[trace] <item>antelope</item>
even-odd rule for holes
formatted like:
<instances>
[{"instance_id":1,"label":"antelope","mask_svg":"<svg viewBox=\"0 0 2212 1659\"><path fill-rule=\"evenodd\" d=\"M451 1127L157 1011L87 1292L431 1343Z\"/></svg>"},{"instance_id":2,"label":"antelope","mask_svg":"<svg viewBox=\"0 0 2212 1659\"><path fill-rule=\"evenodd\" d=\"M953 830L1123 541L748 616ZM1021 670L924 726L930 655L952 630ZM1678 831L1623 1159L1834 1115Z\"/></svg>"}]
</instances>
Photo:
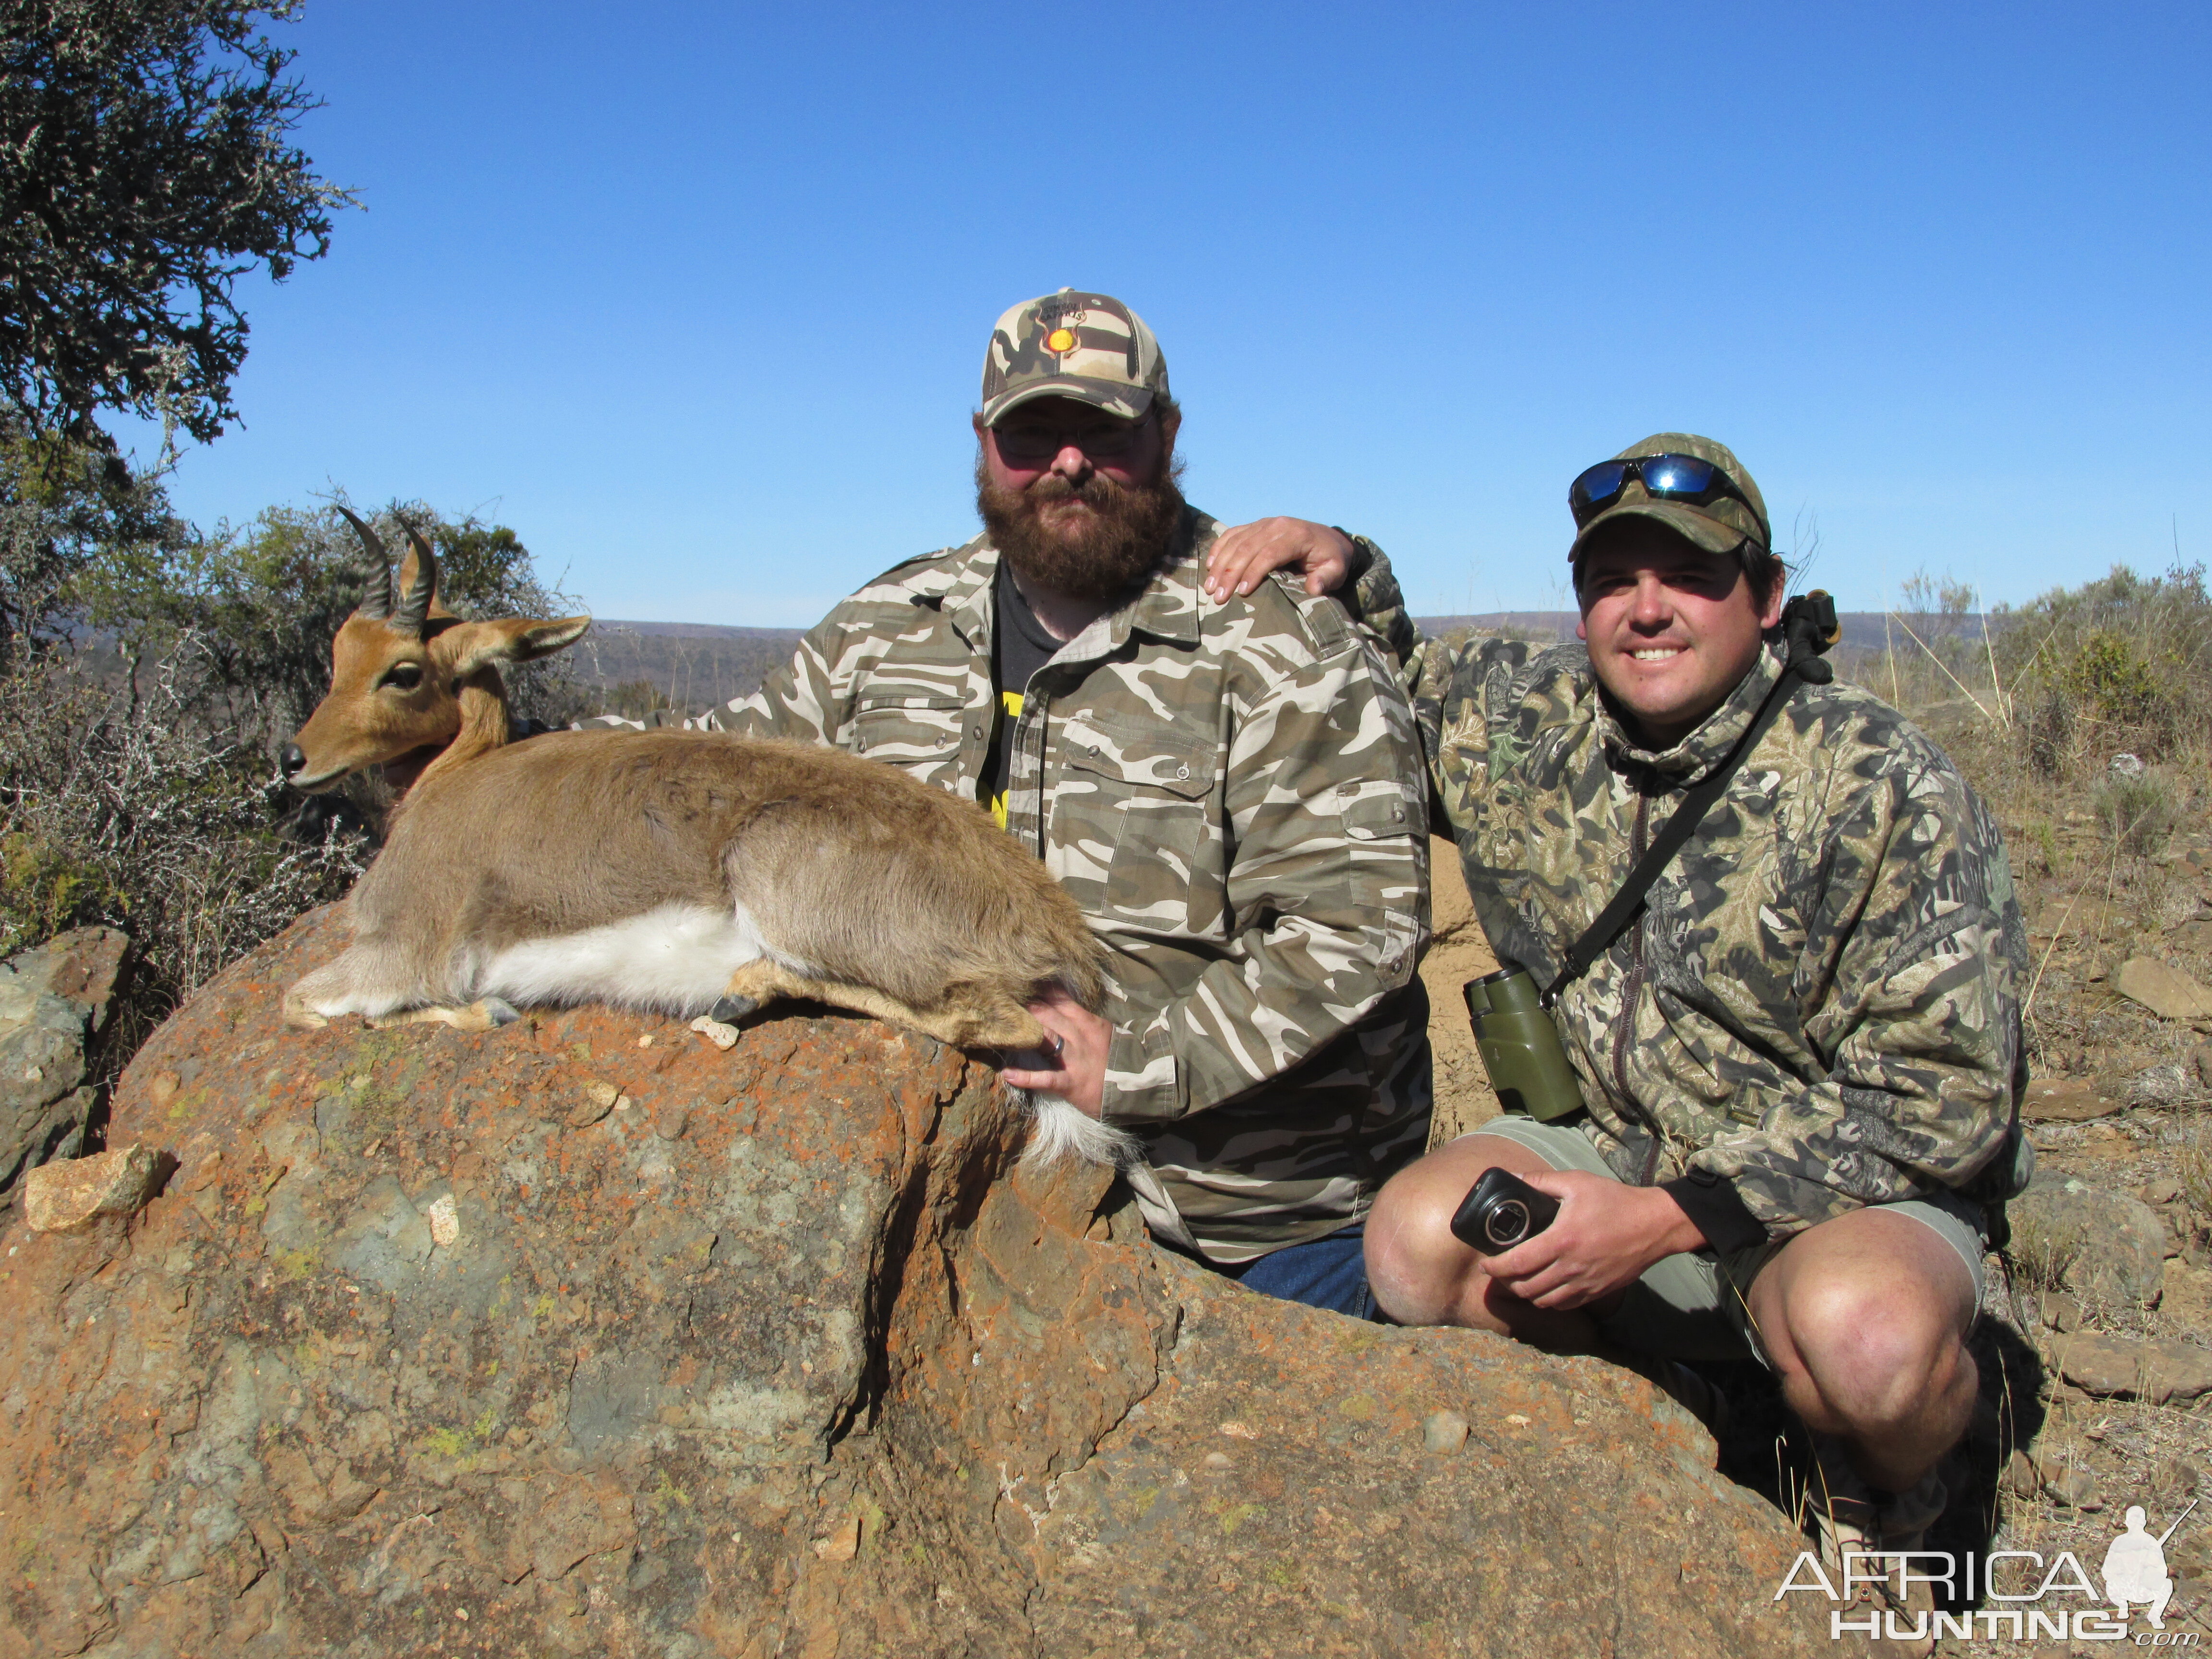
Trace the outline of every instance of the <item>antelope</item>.
<instances>
[{"instance_id":1,"label":"antelope","mask_svg":"<svg viewBox=\"0 0 2212 1659\"><path fill-rule=\"evenodd\" d=\"M438 624L431 550L410 532L416 556L396 606L375 582L334 645L333 690L294 741L308 787L330 787L349 769L409 755L443 717L416 719L434 663L456 685L456 736L425 763L392 816L386 843L347 900L353 942L337 959L293 983L283 1000L287 1022L310 1030L350 1013L382 1024L428 1019L479 1030L517 1018L516 1005L599 1002L681 1017L727 1047L726 1028L779 998L809 999L880 1018L963 1048L1035 1052L1053 1045L1026 1004L1056 986L1094 1012L1103 1004L1103 952L1073 898L981 808L885 764L826 747L688 730L561 732L509 745L496 661L557 649L580 635L586 620ZM1101 1164L1129 1161L1134 1140L1056 1097L1013 1091L1035 1123L1028 1158L1044 1165L1072 1154ZM466 629L490 629L442 660L430 653ZM390 677L403 665L421 664L416 684L401 688ZM374 558L382 550L369 530L348 514Z\"/></svg>"},{"instance_id":2,"label":"antelope","mask_svg":"<svg viewBox=\"0 0 2212 1659\"><path fill-rule=\"evenodd\" d=\"M395 587L389 554L372 529L348 508L338 507L362 543L363 599L333 640L331 690L280 754L285 781L307 793L327 790L348 774L377 767L403 791L507 744L509 708L498 665L540 659L575 643L590 627L590 617L465 622L439 601L437 562L429 544L410 526L404 526L410 545Z\"/></svg>"}]
</instances>

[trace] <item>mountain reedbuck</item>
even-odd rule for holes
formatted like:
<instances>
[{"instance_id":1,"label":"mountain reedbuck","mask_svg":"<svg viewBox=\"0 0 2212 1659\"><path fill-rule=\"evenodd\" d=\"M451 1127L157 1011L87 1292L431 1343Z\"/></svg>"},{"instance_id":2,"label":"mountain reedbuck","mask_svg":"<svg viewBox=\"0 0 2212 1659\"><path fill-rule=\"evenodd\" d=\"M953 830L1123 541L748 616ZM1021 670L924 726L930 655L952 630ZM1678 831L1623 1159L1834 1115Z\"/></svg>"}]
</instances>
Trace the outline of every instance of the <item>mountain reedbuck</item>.
<instances>
[{"instance_id":1,"label":"mountain reedbuck","mask_svg":"<svg viewBox=\"0 0 2212 1659\"><path fill-rule=\"evenodd\" d=\"M686 731L558 732L509 745L496 663L556 651L581 635L587 621L466 623L435 607L435 557L418 536L395 605L380 544L349 513L370 555L368 594L336 641L332 690L286 750L286 772L300 787L328 788L353 769L407 758L420 773L391 817L386 846L348 899L354 941L337 960L296 981L283 999L287 1020L309 1029L345 1014L436 1019L477 1030L514 1018L514 1004L594 1002L727 1023L781 997L814 999L908 1026L957 1046L1024 1051L1050 1045L1026 1003L1057 986L1094 1011L1103 1004L1102 952L1072 898L980 808L887 765L824 747ZM1070 1152L1104 1163L1127 1156L1129 1139L1053 1097L1037 1097L1030 1157L1047 1163ZM447 746L413 760L442 730Z\"/></svg>"}]
</instances>

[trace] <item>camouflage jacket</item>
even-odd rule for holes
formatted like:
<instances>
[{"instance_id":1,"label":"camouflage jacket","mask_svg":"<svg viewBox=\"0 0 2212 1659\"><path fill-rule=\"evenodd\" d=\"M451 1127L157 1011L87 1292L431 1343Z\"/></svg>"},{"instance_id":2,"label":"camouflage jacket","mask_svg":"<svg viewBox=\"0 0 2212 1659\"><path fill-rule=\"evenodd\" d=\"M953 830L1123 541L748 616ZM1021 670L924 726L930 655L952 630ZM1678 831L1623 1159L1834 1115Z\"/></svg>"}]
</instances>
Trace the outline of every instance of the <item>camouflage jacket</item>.
<instances>
[{"instance_id":1,"label":"camouflage jacket","mask_svg":"<svg viewBox=\"0 0 2212 1659\"><path fill-rule=\"evenodd\" d=\"M1155 1234L1229 1265L1340 1229L1364 1215L1381 1181L1423 1149L1431 1106L1425 994L1414 971L1428 936L1425 785L1410 708L1385 659L1336 605L1279 581L1217 605L1199 584L1213 521L1188 511L1170 557L1137 598L1067 643L1030 682L1016 729L1006 826L1072 893L1109 952L1111 1041L1103 1115L1139 1136L1149 1160L1131 1179ZM988 763L999 706L992 674L997 552L982 538L898 565L836 607L757 693L687 724L843 746L974 799Z\"/></svg>"},{"instance_id":2,"label":"camouflage jacket","mask_svg":"<svg viewBox=\"0 0 2212 1659\"><path fill-rule=\"evenodd\" d=\"M1991 1169L2025 1084L2020 1000L2027 959L2025 933L1997 826L1946 757L1901 715L1864 690L1840 684L1799 686L1692 837L1650 890L1644 914L1588 973L1563 990L1555 1013L1588 1108L1585 1131L1624 1181L1666 1186L1718 1249L1784 1236L1856 1206L1955 1189L2001 1197L2005 1170ZM1582 644L1542 648L1502 640L1417 643L1383 565L1361 584L1362 606L1399 649L1423 732L1437 805L1457 843L1477 913L1502 964L1524 966L1546 985L1686 790L1723 761L1750 724L1781 665L1770 650L1716 713L1674 749L1653 754L1629 741L1601 696Z\"/></svg>"}]
</instances>

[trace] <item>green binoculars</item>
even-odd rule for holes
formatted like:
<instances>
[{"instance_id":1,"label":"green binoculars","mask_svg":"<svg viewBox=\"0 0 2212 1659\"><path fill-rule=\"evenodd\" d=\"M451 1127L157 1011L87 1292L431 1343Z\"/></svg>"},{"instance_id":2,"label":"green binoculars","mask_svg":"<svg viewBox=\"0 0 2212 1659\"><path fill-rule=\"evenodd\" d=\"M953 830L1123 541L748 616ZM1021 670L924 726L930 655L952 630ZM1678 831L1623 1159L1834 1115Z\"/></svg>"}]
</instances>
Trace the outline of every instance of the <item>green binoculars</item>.
<instances>
[{"instance_id":1,"label":"green binoculars","mask_svg":"<svg viewBox=\"0 0 2212 1659\"><path fill-rule=\"evenodd\" d=\"M1580 1086L1565 1054L1556 1025L1531 975L1524 969L1510 968L1466 983L1463 991L1477 1047L1492 1085L1504 1109L1547 1121L1583 1109Z\"/></svg>"}]
</instances>

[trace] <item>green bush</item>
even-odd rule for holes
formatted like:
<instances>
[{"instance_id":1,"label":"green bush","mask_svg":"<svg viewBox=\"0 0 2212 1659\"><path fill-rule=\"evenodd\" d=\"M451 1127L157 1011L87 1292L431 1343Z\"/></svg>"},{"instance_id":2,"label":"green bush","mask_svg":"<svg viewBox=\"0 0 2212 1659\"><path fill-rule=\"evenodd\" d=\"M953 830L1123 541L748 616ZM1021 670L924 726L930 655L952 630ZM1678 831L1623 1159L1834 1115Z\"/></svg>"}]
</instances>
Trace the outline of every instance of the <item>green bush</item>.
<instances>
[{"instance_id":1,"label":"green bush","mask_svg":"<svg viewBox=\"0 0 2212 1659\"><path fill-rule=\"evenodd\" d=\"M2124 566L2078 588L2054 590L2023 607L1997 606L1986 619L1996 675L2023 730L2027 758L2039 775L2057 779L2077 763L2100 766L2116 752L2131 750L2156 760L2201 756L2212 741L2212 594L2206 592L2204 567L2197 564L2146 579Z\"/></svg>"},{"instance_id":2,"label":"green bush","mask_svg":"<svg viewBox=\"0 0 2212 1659\"><path fill-rule=\"evenodd\" d=\"M2152 856L2162 849L2178 825L2179 811L2173 786L2160 774L2148 770L2133 776L2108 772L2092 787L2091 805L2100 827L2124 853L2140 857Z\"/></svg>"}]
</instances>

